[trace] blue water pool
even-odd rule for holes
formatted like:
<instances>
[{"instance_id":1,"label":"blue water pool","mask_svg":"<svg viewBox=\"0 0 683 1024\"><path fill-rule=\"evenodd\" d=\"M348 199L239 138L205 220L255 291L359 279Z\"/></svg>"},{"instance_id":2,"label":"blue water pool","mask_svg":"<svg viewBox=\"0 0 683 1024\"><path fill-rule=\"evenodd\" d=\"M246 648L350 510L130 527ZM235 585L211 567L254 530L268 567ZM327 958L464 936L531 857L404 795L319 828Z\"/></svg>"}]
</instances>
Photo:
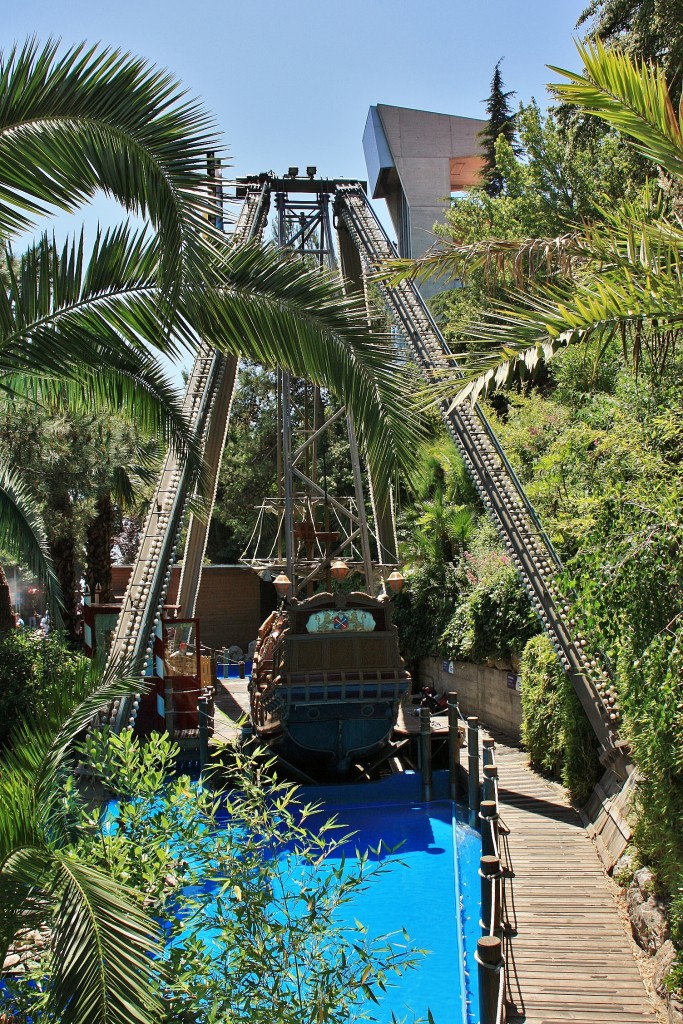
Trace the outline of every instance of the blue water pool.
<instances>
[{"instance_id":1,"label":"blue water pool","mask_svg":"<svg viewBox=\"0 0 683 1024\"><path fill-rule=\"evenodd\" d=\"M426 1018L429 1007L436 1024L474 1024L478 1019L477 977L473 956L479 934L479 884L478 871L481 843L479 834L466 824L463 813L455 813L451 800L441 798L425 805L420 800L420 777L407 773L376 783L359 786L303 787L302 794L306 800L322 801L324 808L357 833L345 853L351 857L357 849L398 848L396 855L401 862L379 877L343 912L350 922L357 917L372 935L407 930L413 945L430 951L416 970L410 970L394 981L383 1000L380 1019L390 1021L392 1010L399 1019ZM446 797L446 778L436 774L435 795Z\"/></svg>"}]
</instances>

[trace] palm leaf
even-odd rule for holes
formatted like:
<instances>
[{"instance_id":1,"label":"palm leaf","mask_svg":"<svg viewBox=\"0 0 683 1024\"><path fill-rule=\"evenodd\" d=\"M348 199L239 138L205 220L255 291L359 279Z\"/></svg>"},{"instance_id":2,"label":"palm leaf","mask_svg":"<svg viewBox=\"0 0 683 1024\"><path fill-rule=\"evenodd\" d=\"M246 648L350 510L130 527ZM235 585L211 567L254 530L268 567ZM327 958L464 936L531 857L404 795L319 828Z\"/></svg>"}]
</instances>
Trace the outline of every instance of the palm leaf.
<instances>
[{"instance_id":1,"label":"palm leaf","mask_svg":"<svg viewBox=\"0 0 683 1024\"><path fill-rule=\"evenodd\" d=\"M368 333L366 310L358 298L346 296L336 278L305 266L299 257L247 244L231 250L211 270L211 288L185 308L185 322L192 323L205 339L224 351L241 353L254 361L271 367L279 364L297 375L328 388L350 411L380 487L387 491L396 465L411 466L423 431L416 413L412 382L388 337Z\"/></svg>"},{"instance_id":2,"label":"palm leaf","mask_svg":"<svg viewBox=\"0 0 683 1024\"><path fill-rule=\"evenodd\" d=\"M561 98L580 107L584 112L600 118L635 141L636 149L644 156L662 167L675 177L683 177L683 116L681 112L677 115L669 96L664 72L658 66L635 60L616 49L606 49L599 40L576 44L585 69L584 75L551 66L552 70L568 79L570 83L553 85L552 89Z\"/></svg>"},{"instance_id":3,"label":"palm leaf","mask_svg":"<svg viewBox=\"0 0 683 1024\"><path fill-rule=\"evenodd\" d=\"M449 281L466 278L473 270L482 268L490 280L511 272L518 285L540 273L558 272L565 273L570 271L573 260L582 258L580 232L578 229L553 238L501 239L489 238L463 245L443 238L415 260L405 258L384 261L376 270L375 279L394 285L406 279L422 282L428 279Z\"/></svg>"},{"instance_id":4,"label":"palm leaf","mask_svg":"<svg viewBox=\"0 0 683 1024\"><path fill-rule=\"evenodd\" d=\"M56 884L61 889L59 905L55 908L51 948L54 966L53 982L48 1008L60 1013L63 1024L147 1024L162 1016L162 1005L150 985L150 956L156 952L154 974L163 972L160 957L160 928L135 904L133 895L104 872L68 856L53 854L58 873Z\"/></svg>"},{"instance_id":5,"label":"palm leaf","mask_svg":"<svg viewBox=\"0 0 683 1024\"><path fill-rule=\"evenodd\" d=\"M65 830L62 779L69 769L73 741L101 707L113 699L140 689L140 680L117 678L114 668L102 678L96 666L85 662L66 682L56 679L41 715L16 729L11 748L4 753L0 782L0 922L0 963L16 932L48 922L51 928L52 987L47 994L46 1013L55 1012L65 1024L120 1024L156 1020L160 1004L150 990L150 956L159 954L160 930L139 907L136 896L106 874L82 863L63 849L68 840ZM157 977L162 969L158 957L153 970Z\"/></svg>"},{"instance_id":6,"label":"palm leaf","mask_svg":"<svg viewBox=\"0 0 683 1024\"><path fill-rule=\"evenodd\" d=\"M212 121L198 103L186 100L182 89L171 75L118 50L77 46L58 56L58 44L52 40L41 48L33 39L20 48L14 47L0 62L0 232L6 235L29 228L37 217L55 207L71 212L101 190L117 199L128 211L137 212L152 223L161 241L161 284L175 291L187 276L201 280L203 234L209 233L208 216L213 213L206 187L206 154L219 148Z\"/></svg>"},{"instance_id":7,"label":"palm leaf","mask_svg":"<svg viewBox=\"0 0 683 1024\"><path fill-rule=\"evenodd\" d=\"M50 915L52 979L46 1002L46 1011L57 1013L62 1024L148 1024L161 1016L161 1003L150 987L150 957L161 950L159 926L138 907L133 893L121 886L108 874L56 850L43 837L40 843L15 848L0 865L0 892L3 897L3 938L14 928L12 935L29 924L45 923L48 904L54 904ZM158 954L153 971L157 974L162 970Z\"/></svg>"},{"instance_id":8,"label":"palm leaf","mask_svg":"<svg viewBox=\"0 0 683 1024\"><path fill-rule=\"evenodd\" d=\"M36 502L19 475L9 467L0 465L0 546L11 554L19 561L25 561L33 573L42 580L45 585L50 605L56 620L60 622L61 588L53 569L41 518Z\"/></svg>"},{"instance_id":9,"label":"palm leaf","mask_svg":"<svg viewBox=\"0 0 683 1024\"><path fill-rule=\"evenodd\" d=\"M175 343L167 338L165 326L167 307L157 288L158 266L158 244L124 226L103 234L98 232L90 261L84 262L82 236L58 249L46 236L23 255L17 269L8 251L5 260L10 284L6 292L0 288L0 389L51 407L66 406L78 413L90 413L95 409L125 416L143 432L161 438L188 458L197 473L201 462L197 442L183 415L180 396L146 346L152 346L174 357L180 352ZM188 346L193 340L188 333L184 341Z\"/></svg>"},{"instance_id":10,"label":"palm leaf","mask_svg":"<svg viewBox=\"0 0 683 1024\"><path fill-rule=\"evenodd\" d=\"M473 401L483 391L506 384L521 365L531 372L540 362L550 360L567 345L587 342L599 336L606 343L615 338L621 339L627 349L629 332L654 321L673 329L683 327L683 307L680 302L681 284L677 275L635 273L631 275L612 273L575 286L536 288L532 294L513 294L511 303L498 306L485 322L473 325L469 331L470 338L484 347L468 356L465 372L459 370L435 383L432 389L436 399L455 394L454 405L468 398ZM636 364L640 357L642 338L636 332L631 355Z\"/></svg>"}]
</instances>

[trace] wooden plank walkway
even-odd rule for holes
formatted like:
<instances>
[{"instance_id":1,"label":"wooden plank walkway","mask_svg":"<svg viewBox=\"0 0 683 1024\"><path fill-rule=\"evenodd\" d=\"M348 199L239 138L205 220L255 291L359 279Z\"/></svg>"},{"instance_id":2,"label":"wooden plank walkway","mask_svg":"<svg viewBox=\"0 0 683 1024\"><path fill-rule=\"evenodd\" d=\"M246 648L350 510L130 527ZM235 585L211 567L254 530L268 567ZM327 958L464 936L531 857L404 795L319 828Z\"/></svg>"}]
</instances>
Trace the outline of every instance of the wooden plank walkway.
<instances>
[{"instance_id":1,"label":"wooden plank walkway","mask_svg":"<svg viewBox=\"0 0 683 1024\"><path fill-rule=\"evenodd\" d=\"M237 723L249 715L249 704L248 683L247 679L230 678L229 680L218 680L215 694L214 729L213 741L222 743L235 741L240 731Z\"/></svg>"},{"instance_id":2,"label":"wooden plank walkway","mask_svg":"<svg viewBox=\"0 0 683 1024\"><path fill-rule=\"evenodd\" d=\"M526 756L522 751L497 740L495 750L500 779L500 813L510 835L501 835L501 852L513 876L506 883L504 918L507 924L506 953L509 969L508 1022L535 1024L655 1024L659 1017L650 1003L611 889L593 844L560 787L549 783L528 768Z\"/></svg>"}]
</instances>

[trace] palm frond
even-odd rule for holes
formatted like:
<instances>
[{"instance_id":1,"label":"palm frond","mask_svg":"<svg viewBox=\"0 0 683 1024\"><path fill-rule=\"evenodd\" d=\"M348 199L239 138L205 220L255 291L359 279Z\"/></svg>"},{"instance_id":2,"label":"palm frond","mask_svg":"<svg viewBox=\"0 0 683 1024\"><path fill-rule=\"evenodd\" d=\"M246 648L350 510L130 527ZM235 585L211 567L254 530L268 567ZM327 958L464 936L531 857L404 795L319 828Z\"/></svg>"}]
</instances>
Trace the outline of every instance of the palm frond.
<instances>
[{"instance_id":1,"label":"palm frond","mask_svg":"<svg viewBox=\"0 0 683 1024\"><path fill-rule=\"evenodd\" d=\"M51 928L52 984L47 996L46 1011L55 1013L63 1024L149 1024L161 1016L161 1003L150 987L151 957L161 951L159 926L140 909L133 894L120 885L108 874L57 850L44 840L41 844L16 848L0 865L0 886L11 923L25 927L27 922L45 921L48 902L57 899L49 919ZM155 973L161 971L161 961L157 954Z\"/></svg>"},{"instance_id":2,"label":"palm frond","mask_svg":"<svg viewBox=\"0 0 683 1024\"><path fill-rule=\"evenodd\" d=\"M441 240L415 260L403 259L389 260L379 265L373 278L393 286L406 278L421 282L431 279L436 281L465 279L473 270L483 269L488 280L494 280L511 273L517 286L540 273L570 273L574 259L582 257L580 242L581 235L578 229L553 238L503 239L491 238L463 245L446 239Z\"/></svg>"},{"instance_id":3,"label":"palm frond","mask_svg":"<svg viewBox=\"0 0 683 1024\"><path fill-rule=\"evenodd\" d=\"M33 497L17 472L0 464L0 546L11 554L19 561L26 562L32 571L45 585L49 603L58 624L60 620L61 589L52 565L40 512Z\"/></svg>"},{"instance_id":4,"label":"palm frond","mask_svg":"<svg viewBox=\"0 0 683 1024\"><path fill-rule=\"evenodd\" d=\"M683 119L680 111L677 116L669 95L664 71L658 66L635 60L617 49L607 49L599 40L575 43L586 71L584 75L551 66L551 70L569 80L568 84L553 84L552 89L561 99L578 106L586 113L597 116L635 141L636 150L677 178L683 177Z\"/></svg>"},{"instance_id":5,"label":"palm frond","mask_svg":"<svg viewBox=\"0 0 683 1024\"><path fill-rule=\"evenodd\" d=\"M180 353L176 343L165 332L166 304L157 287L158 243L124 226L102 234L98 233L90 260L84 261L82 236L59 247L46 236L24 254L17 269L8 251L5 258L10 286L0 290L0 389L54 407L66 406L78 413L90 413L95 409L124 416L143 432L162 439L187 458L198 476L202 464L197 442L183 414L180 394L168 381L156 359L149 352L148 345L174 357ZM195 340L189 330L180 344L190 347Z\"/></svg>"},{"instance_id":6,"label":"palm frond","mask_svg":"<svg viewBox=\"0 0 683 1024\"><path fill-rule=\"evenodd\" d=\"M474 401L481 392L506 384L520 367L532 372L539 362L550 361L563 347L599 337L606 343L618 337L637 367L645 340L643 329L653 323L675 331L683 326L683 308L680 301L681 283L678 274L624 273L613 272L574 286L537 288L530 294L513 294L509 303L498 306L484 322L471 326L469 337L484 347L468 356L465 371L459 370L435 383L433 389L435 396L442 399L454 395L453 406L467 399Z\"/></svg>"},{"instance_id":7,"label":"palm frond","mask_svg":"<svg viewBox=\"0 0 683 1024\"><path fill-rule=\"evenodd\" d=\"M74 740L96 720L98 713L120 697L133 697L149 686L141 677L129 675L125 661L109 665L104 670L97 664L84 660L81 668L71 674L68 685L62 680L50 695L49 703L45 702L40 722L22 723L13 735L13 748L6 752L4 760L8 771L29 778L43 812L45 822L52 826L54 807L50 801L50 794L60 771L69 761Z\"/></svg>"},{"instance_id":8,"label":"palm frond","mask_svg":"<svg viewBox=\"0 0 683 1024\"><path fill-rule=\"evenodd\" d=\"M409 378L388 337L368 333L365 308L356 298L346 296L338 280L315 269L304 267L299 257L249 245L230 250L224 262L212 268L211 288L186 310L186 322L192 322L205 339L224 351L241 353L253 360L271 367L280 364L295 374L328 388L350 410L360 438L377 477L378 488L388 489L396 465L412 466L422 433Z\"/></svg>"},{"instance_id":9,"label":"palm frond","mask_svg":"<svg viewBox=\"0 0 683 1024\"><path fill-rule=\"evenodd\" d=\"M156 975L163 970L160 955L160 929L151 918L140 909L133 896L104 872L66 855L55 855L55 862L59 872L57 886L61 885L61 899L55 910L51 948L55 967L49 1007L60 1013L63 1024L149 1024L162 1017L162 1005L150 984L150 957L156 953L154 970Z\"/></svg>"},{"instance_id":10,"label":"palm frond","mask_svg":"<svg viewBox=\"0 0 683 1024\"><path fill-rule=\"evenodd\" d=\"M53 206L71 212L102 190L152 223L160 238L161 287L174 290L188 277L201 280L203 235L210 233L208 218L213 211L206 187L206 153L219 149L218 138L211 119L198 103L186 99L184 91L171 75L119 50L77 46L60 56L58 42L50 41L42 47L32 39L21 48L15 47L0 60L0 232L6 235L25 230Z\"/></svg>"}]
</instances>

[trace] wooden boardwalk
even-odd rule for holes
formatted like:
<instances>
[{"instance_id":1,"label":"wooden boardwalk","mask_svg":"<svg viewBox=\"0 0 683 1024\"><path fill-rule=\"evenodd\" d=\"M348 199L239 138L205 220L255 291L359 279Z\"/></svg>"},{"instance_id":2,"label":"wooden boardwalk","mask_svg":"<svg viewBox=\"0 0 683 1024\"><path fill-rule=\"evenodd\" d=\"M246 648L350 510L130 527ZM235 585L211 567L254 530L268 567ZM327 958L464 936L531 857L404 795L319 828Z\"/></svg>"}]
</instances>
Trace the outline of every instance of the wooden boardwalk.
<instances>
[{"instance_id":1,"label":"wooden boardwalk","mask_svg":"<svg viewBox=\"0 0 683 1024\"><path fill-rule=\"evenodd\" d=\"M509 968L508 1021L535 1024L654 1024L659 1018L650 1003L623 924L597 853L578 816L565 799L562 789L530 771L524 752L496 741L496 757L500 778L500 812L510 834L501 836L501 852L513 876L506 883L504 917L507 925L506 954Z\"/></svg>"},{"instance_id":2,"label":"wooden boardwalk","mask_svg":"<svg viewBox=\"0 0 683 1024\"><path fill-rule=\"evenodd\" d=\"M229 680L218 680L215 696L214 729L213 741L222 743L234 741L238 735L240 730L237 723L249 715L249 704L248 683L247 679L230 678Z\"/></svg>"}]
</instances>

